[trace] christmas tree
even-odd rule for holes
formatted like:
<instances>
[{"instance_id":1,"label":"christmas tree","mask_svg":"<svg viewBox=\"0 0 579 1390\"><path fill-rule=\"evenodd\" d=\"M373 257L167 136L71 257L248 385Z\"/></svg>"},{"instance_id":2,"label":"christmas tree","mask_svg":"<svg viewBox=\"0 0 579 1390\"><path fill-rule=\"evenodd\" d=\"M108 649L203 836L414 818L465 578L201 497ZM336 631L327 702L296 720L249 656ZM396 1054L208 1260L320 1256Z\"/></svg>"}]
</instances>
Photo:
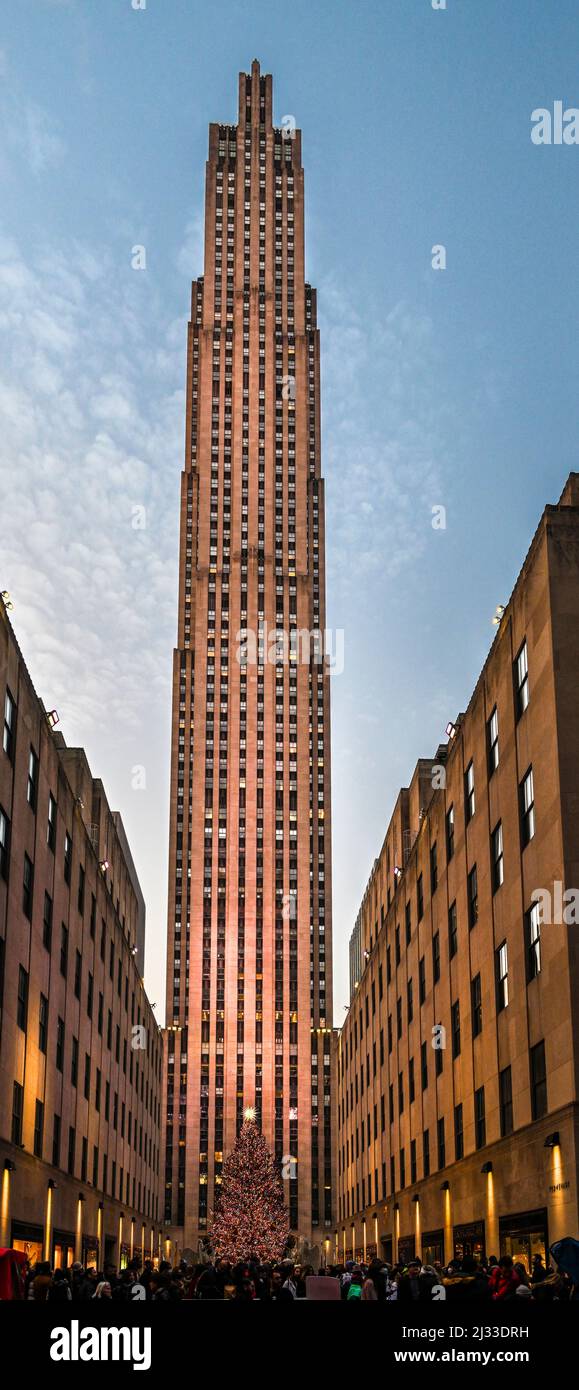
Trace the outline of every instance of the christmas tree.
<instances>
[{"instance_id":1,"label":"christmas tree","mask_svg":"<svg viewBox=\"0 0 579 1390\"><path fill-rule=\"evenodd\" d=\"M271 1153L263 1136L258 1129L251 1111L245 1111L245 1119L234 1148L224 1163L221 1191L214 1217L211 1238L216 1255L227 1258L234 1263L247 1260L254 1255L260 1262L275 1262L281 1258L288 1240L289 1228L281 1181Z\"/></svg>"}]
</instances>

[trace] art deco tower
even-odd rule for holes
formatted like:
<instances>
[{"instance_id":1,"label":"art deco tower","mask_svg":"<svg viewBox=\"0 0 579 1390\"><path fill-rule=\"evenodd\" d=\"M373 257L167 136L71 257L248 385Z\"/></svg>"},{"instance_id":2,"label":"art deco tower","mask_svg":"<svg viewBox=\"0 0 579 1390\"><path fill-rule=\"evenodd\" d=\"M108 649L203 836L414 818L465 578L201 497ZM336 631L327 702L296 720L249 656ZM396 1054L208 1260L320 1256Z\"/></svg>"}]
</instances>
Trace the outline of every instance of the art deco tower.
<instances>
[{"instance_id":1,"label":"art deco tower","mask_svg":"<svg viewBox=\"0 0 579 1390\"><path fill-rule=\"evenodd\" d=\"M178 646L174 654L167 991L166 1176L165 1216L178 1247L193 1247L208 1232L225 1158L249 1107L282 1166L293 1233L318 1245L330 1235L333 1207L330 1077L332 1005L329 675L313 634L325 630L324 490L320 462L319 337L316 325L316 292L304 281L304 192L300 134L288 116L277 129L272 125L272 80L253 62L251 75L240 74L238 124L210 126L206 185L204 274L193 285L187 373L186 461L182 477Z\"/></svg>"}]
</instances>

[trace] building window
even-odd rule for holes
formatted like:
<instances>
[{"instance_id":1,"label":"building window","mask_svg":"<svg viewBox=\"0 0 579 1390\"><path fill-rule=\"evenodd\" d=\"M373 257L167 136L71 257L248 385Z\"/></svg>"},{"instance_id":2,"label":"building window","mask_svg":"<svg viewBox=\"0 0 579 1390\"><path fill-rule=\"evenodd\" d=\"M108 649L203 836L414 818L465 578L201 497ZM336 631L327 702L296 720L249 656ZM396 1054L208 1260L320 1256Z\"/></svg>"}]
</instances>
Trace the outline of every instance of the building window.
<instances>
[{"instance_id":1,"label":"building window","mask_svg":"<svg viewBox=\"0 0 579 1390\"><path fill-rule=\"evenodd\" d=\"M45 891L44 897L43 920L43 945L49 951L51 950L53 911L53 904L50 895Z\"/></svg>"},{"instance_id":2,"label":"building window","mask_svg":"<svg viewBox=\"0 0 579 1390\"><path fill-rule=\"evenodd\" d=\"M480 1087L475 1093L475 1141L477 1150L485 1146L486 1140L485 1101L484 1091L484 1087Z\"/></svg>"},{"instance_id":3,"label":"building window","mask_svg":"<svg viewBox=\"0 0 579 1390\"><path fill-rule=\"evenodd\" d=\"M77 901L78 911L82 916L84 912L85 892L85 868L80 864L79 869L78 894Z\"/></svg>"},{"instance_id":4,"label":"building window","mask_svg":"<svg viewBox=\"0 0 579 1390\"><path fill-rule=\"evenodd\" d=\"M61 937L60 960L60 971L65 979L67 975L68 957L68 930L63 922L61 925Z\"/></svg>"},{"instance_id":5,"label":"building window","mask_svg":"<svg viewBox=\"0 0 579 1390\"><path fill-rule=\"evenodd\" d=\"M407 901L405 905L405 921L406 943L408 945L411 939L411 902Z\"/></svg>"},{"instance_id":6,"label":"building window","mask_svg":"<svg viewBox=\"0 0 579 1390\"><path fill-rule=\"evenodd\" d=\"M472 1024L472 1034L473 1038L477 1037L482 1031L482 995L481 978L480 973L471 981L471 1002Z\"/></svg>"},{"instance_id":7,"label":"building window","mask_svg":"<svg viewBox=\"0 0 579 1390\"><path fill-rule=\"evenodd\" d=\"M419 1002L421 1006L425 1002L426 994L425 958L421 957L419 961Z\"/></svg>"},{"instance_id":8,"label":"building window","mask_svg":"<svg viewBox=\"0 0 579 1390\"><path fill-rule=\"evenodd\" d=\"M41 992L39 1004L39 1048L42 1053L46 1054L47 1050L48 1019L48 1000Z\"/></svg>"},{"instance_id":9,"label":"building window","mask_svg":"<svg viewBox=\"0 0 579 1390\"><path fill-rule=\"evenodd\" d=\"M533 769L529 768L520 786L519 792L520 798L521 833L523 848L527 846L535 835L534 791L533 776Z\"/></svg>"},{"instance_id":10,"label":"building window","mask_svg":"<svg viewBox=\"0 0 579 1390\"><path fill-rule=\"evenodd\" d=\"M500 1101L500 1115L501 1137L509 1135L513 1130L512 1078L510 1065L500 1072L499 1077Z\"/></svg>"},{"instance_id":11,"label":"building window","mask_svg":"<svg viewBox=\"0 0 579 1390\"><path fill-rule=\"evenodd\" d=\"M460 1055L461 1047L460 1022L460 1007L458 999L452 1006L451 1011L451 1025L452 1047L452 1055L454 1059Z\"/></svg>"},{"instance_id":12,"label":"building window","mask_svg":"<svg viewBox=\"0 0 579 1390\"><path fill-rule=\"evenodd\" d=\"M430 849L430 867L431 889L431 894L434 895L438 885L438 874L437 851L437 842L434 842Z\"/></svg>"},{"instance_id":13,"label":"building window","mask_svg":"<svg viewBox=\"0 0 579 1390\"><path fill-rule=\"evenodd\" d=\"M72 860L72 839L68 832L65 833L64 856L64 878L66 883L70 885Z\"/></svg>"},{"instance_id":14,"label":"building window","mask_svg":"<svg viewBox=\"0 0 579 1390\"><path fill-rule=\"evenodd\" d=\"M446 815L446 837L447 859L449 862L454 855L455 833L455 826L454 807L452 804Z\"/></svg>"},{"instance_id":15,"label":"building window","mask_svg":"<svg viewBox=\"0 0 579 1390\"><path fill-rule=\"evenodd\" d=\"M518 721L529 705L529 698L528 659L526 640L522 645L516 659L514 669L516 715Z\"/></svg>"},{"instance_id":16,"label":"building window","mask_svg":"<svg viewBox=\"0 0 579 1390\"><path fill-rule=\"evenodd\" d=\"M478 891L477 868L475 864L468 874L467 885L468 913L469 929L473 928L478 920Z\"/></svg>"},{"instance_id":17,"label":"building window","mask_svg":"<svg viewBox=\"0 0 579 1390\"><path fill-rule=\"evenodd\" d=\"M531 1049L530 1055L532 1115L533 1120L541 1119L547 1112L547 1090L545 1045L543 1040Z\"/></svg>"},{"instance_id":18,"label":"building window","mask_svg":"<svg viewBox=\"0 0 579 1390\"><path fill-rule=\"evenodd\" d=\"M499 766L499 738L498 713L496 705L487 724L487 744L488 758L489 780Z\"/></svg>"},{"instance_id":19,"label":"building window","mask_svg":"<svg viewBox=\"0 0 579 1390\"><path fill-rule=\"evenodd\" d=\"M438 1168L443 1169L446 1163L445 1144L445 1129L444 1118L440 1118L437 1123L437 1136L438 1158Z\"/></svg>"},{"instance_id":20,"label":"building window","mask_svg":"<svg viewBox=\"0 0 579 1390\"><path fill-rule=\"evenodd\" d=\"M60 1166L61 1123L61 1117L54 1113L53 1122L53 1137L52 1160L52 1164L55 1168Z\"/></svg>"},{"instance_id":21,"label":"building window","mask_svg":"<svg viewBox=\"0 0 579 1390\"><path fill-rule=\"evenodd\" d=\"M17 1025L22 1031L26 1031L28 1000L28 987L29 979L28 974L22 965L19 969L17 1004Z\"/></svg>"},{"instance_id":22,"label":"building window","mask_svg":"<svg viewBox=\"0 0 579 1390\"><path fill-rule=\"evenodd\" d=\"M461 1103L455 1107L454 1114L455 1150L455 1160L463 1159L464 1154L463 1117L463 1108Z\"/></svg>"},{"instance_id":23,"label":"building window","mask_svg":"<svg viewBox=\"0 0 579 1390\"><path fill-rule=\"evenodd\" d=\"M9 865L10 839L10 822L2 807L0 805L0 876L4 881L8 881Z\"/></svg>"},{"instance_id":24,"label":"building window","mask_svg":"<svg viewBox=\"0 0 579 1390\"><path fill-rule=\"evenodd\" d=\"M74 1127L70 1126L69 1130L68 1151L67 1168L69 1175L74 1176L75 1157L76 1135Z\"/></svg>"},{"instance_id":25,"label":"building window","mask_svg":"<svg viewBox=\"0 0 579 1390\"><path fill-rule=\"evenodd\" d=\"M539 902L534 902L525 916L526 950L527 977L528 983L539 975L541 968L541 919Z\"/></svg>"},{"instance_id":26,"label":"building window","mask_svg":"<svg viewBox=\"0 0 579 1390\"><path fill-rule=\"evenodd\" d=\"M416 1183L417 1179L416 1141L414 1138L411 1142L410 1152L411 1180L412 1184Z\"/></svg>"},{"instance_id":27,"label":"building window","mask_svg":"<svg viewBox=\"0 0 579 1390\"><path fill-rule=\"evenodd\" d=\"M78 1076L78 1039L74 1037L72 1039L71 1064L71 1084L75 1087L77 1086Z\"/></svg>"},{"instance_id":28,"label":"building window","mask_svg":"<svg viewBox=\"0 0 579 1390\"><path fill-rule=\"evenodd\" d=\"M75 956L74 988L75 998L80 999L81 993L82 959L81 952L77 950Z\"/></svg>"},{"instance_id":29,"label":"building window","mask_svg":"<svg viewBox=\"0 0 579 1390\"><path fill-rule=\"evenodd\" d=\"M424 911L423 882L423 876L422 873L418 876L417 885L417 919L419 923L422 918Z\"/></svg>"},{"instance_id":30,"label":"building window","mask_svg":"<svg viewBox=\"0 0 579 1390\"><path fill-rule=\"evenodd\" d=\"M53 853L56 845L56 826L57 804L51 793L49 796L48 809L47 832L47 845Z\"/></svg>"},{"instance_id":31,"label":"building window","mask_svg":"<svg viewBox=\"0 0 579 1390\"><path fill-rule=\"evenodd\" d=\"M30 920L32 916L34 870L33 865L27 854L24 855L23 886L22 908L25 916Z\"/></svg>"},{"instance_id":32,"label":"building window","mask_svg":"<svg viewBox=\"0 0 579 1390\"><path fill-rule=\"evenodd\" d=\"M502 823L499 823L491 834L491 842L492 878L493 893L496 893L503 883L504 879L504 865L503 834Z\"/></svg>"},{"instance_id":33,"label":"building window","mask_svg":"<svg viewBox=\"0 0 579 1390\"><path fill-rule=\"evenodd\" d=\"M63 1072L64 1056L64 1046L65 1028L64 1021L59 1015L57 1025L56 1052L56 1067L58 1071Z\"/></svg>"},{"instance_id":34,"label":"building window","mask_svg":"<svg viewBox=\"0 0 579 1390\"><path fill-rule=\"evenodd\" d=\"M36 812L38 785L38 758L33 748L30 746L28 768L27 791L27 801L33 811Z\"/></svg>"},{"instance_id":35,"label":"building window","mask_svg":"<svg viewBox=\"0 0 579 1390\"><path fill-rule=\"evenodd\" d=\"M456 904L456 900L450 906L448 914L449 936L449 958L451 959L456 955L458 947L457 909Z\"/></svg>"},{"instance_id":36,"label":"building window","mask_svg":"<svg viewBox=\"0 0 579 1390\"><path fill-rule=\"evenodd\" d=\"M471 821L475 813L475 798L474 765L472 759L467 768L465 775L465 820L467 825Z\"/></svg>"},{"instance_id":37,"label":"building window","mask_svg":"<svg viewBox=\"0 0 579 1390\"><path fill-rule=\"evenodd\" d=\"M436 932L433 938L432 945L433 971L433 983L437 983L440 978L440 939L439 932Z\"/></svg>"},{"instance_id":38,"label":"building window","mask_svg":"<svg viewBox=\"0 0 579 1390\"><path fill-rule=\"evenodd\" d=\"M15 738L16 716L16 704L8 688L5 695L3 738L3 750L11 761L13 761Z\"/></svg>"},{"instance_id":39,"label":"building window","mask_svg":"<svg viewBox=\"0 0 579 1390\"><path fill-rule=\"evenodd\" d=\"M424 1040L421 1044L421 1085L423 1091L427 1089L428 1083L427 1043Z\"/></svg>"},{"instance_id":40,"label":"building window","mask_svg":"<svg viewBox=\"0 0 579 1390\"><path fill-rule=\"evenodd\" d=\"M423 1175L426 1179L430 1174L430 1155L429 1134L429 1130L425 1130L423 1133Z\"/></svg>"},{"instance_id":41,"label":"building window","mask_svg":"<svg viewBox=\"0 0 579 1390\"><path fill-rule=\"evenodd\" d=\"M500 1012L508 1006L509 1000L508 977L508 952L507 943L505 940L495 953L496 969L497 1011Z\"/></svg>"},{"instance_id":42,"label":"building window","mask_svg":"<svg viewBox=\"0 0 579 1390\"><path fill-rule=\"evenodd\" d=\"M411 1024L413 1017L413 982L411 978L407 981L407 1009L408 1023Z\"/></svg>"},{"instance_id":43,"label":"building window","mask_svg":"<svg viewBox=\"0 0 579 1390\"><path fill-rule=\"evenodd\" d=\"M23 1093L23 1088L19 1083L13 1082L13 1094L12 1117L11 1135L12 1143L17 1146L21 1146L22 1142Z\"/></svg>"},{"instance_id":44,"label":"building window","mask_svg":"<svg viewBox=\"0 0 579 1390\"><path fill-rule=\"evenodd\" d=\"M40 1100L36 1100L33 1145L33 1152L36 1157L42 1158L43 1131L44 1117L44 1108L43 1104Z\"/></svg>"}]
</instances>

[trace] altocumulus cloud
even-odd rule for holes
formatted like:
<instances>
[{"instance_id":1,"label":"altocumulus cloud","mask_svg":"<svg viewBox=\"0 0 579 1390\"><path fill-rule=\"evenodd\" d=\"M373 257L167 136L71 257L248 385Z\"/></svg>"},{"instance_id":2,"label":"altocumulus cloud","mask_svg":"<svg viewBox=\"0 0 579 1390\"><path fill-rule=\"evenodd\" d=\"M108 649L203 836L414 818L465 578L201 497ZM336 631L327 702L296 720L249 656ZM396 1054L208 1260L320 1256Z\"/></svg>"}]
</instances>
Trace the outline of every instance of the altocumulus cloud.
<instances>
[{"instance_id":1,"label":"altocumulus cloud","mask_svg":"<svg viewBox=\"0 0 579 1390\"><path fill-rule=\"evenodd\" d=\"M45 248L24 258L16 242L0 239L0 331L4 345L0 374L0 491L2 515L1 586L11 592L15 604L14 623L40 694L59 709L66 737L84 740L92 730L141 726L167 703L175 619L179 471L182 465L185 322L169 323L148 294L144 276L119 268L107 250L73 244L52 252ZM140 530L133 527L136 507L145 524Z\"/></svg>"},{"instance_id":2,"label":"altocumulus cloud","mask_svg":"<svg viewBox=\"0 0 579 1390\"><path fill-rule=\"evenodd\" d=\"M445 501L448 482L449 407L440 383L434 331L430 317L397 303L381 319L373 312L362 318L346 293L329 281L320 288L320 318L322 338L322 385L325 431L324 472L328 480L329 583L343 589L366 581L391 579L423 554L428 540L432 506ZM352 569L343 563L345 556L355 562Z\"/></svg>"}]
</instances>

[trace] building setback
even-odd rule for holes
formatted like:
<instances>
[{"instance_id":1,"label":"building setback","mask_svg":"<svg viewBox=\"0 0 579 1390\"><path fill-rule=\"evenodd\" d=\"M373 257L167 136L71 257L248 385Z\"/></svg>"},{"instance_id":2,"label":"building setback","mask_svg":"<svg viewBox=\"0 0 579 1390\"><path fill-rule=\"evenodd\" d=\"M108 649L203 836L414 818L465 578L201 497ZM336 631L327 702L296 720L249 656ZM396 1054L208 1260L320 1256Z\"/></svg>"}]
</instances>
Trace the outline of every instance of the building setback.
<instances>
[{"instance_id":1,"label":"building setback","mask_svg":"<svg viewBox=\"0 0 579 1390\"><path fill-rule=\"evenodd\" d=\"M331 1029L332 1025L329 682L327 666L309 635L325 629L324 487L321 475L319 351L315 291L304 281L304 194L300 131L272 125L272 81L254 61L250 75L240 74L238 124L210 126L206 187L204 275L193 283L187 378L186 459L182 476L178 645L174 655L167 994L168 1052L164 1215L177 1248L194 1248L209 1232L225 1158L249 1108L283 1168L291 1229L306 1244L320 1245L332 1233Z\"/></svg>"},{"instance_id":2,"label":"building setback","mask_svg":"<svg viewBox=\"0 0 579 1390\"><path fill-rule=\"evenodd\" d=\"M144 905L119 814L110 811L101 781L93 779L83 749L67 748L35 692L3 604L0 599L0 713L3 719L0 752L0 1215L0 1245L27 1250L32 1261L48 1258L55 1266L67 1267L75 1258L102 1268L106 1260L123 1267L132 1253L158 1256L161 1249L159 1216L162 1038L145 993L138 965L144 950Z\"/></svg>"},{"instance_id":3,"label":"building setback","mask_svg":"<svg viewBox=\"0 0 579 1390\"><path fill-rule=\"evenodd\" d=\"M457 718L435 758L419 761L409 788L402 789L365 894L353 936L353 995L338 1044L339 1252L373 1252L405 1261L416 1252L426 1261L470 1254L517 1254L528 1261L558 1237L578 1234L577 1178L579 1027L579 965L573 891L579 889L579 731L577 708L579 653L579 474L571 474L558 506L547 506L466 713Z\"/></svg>"}]
</instances>

